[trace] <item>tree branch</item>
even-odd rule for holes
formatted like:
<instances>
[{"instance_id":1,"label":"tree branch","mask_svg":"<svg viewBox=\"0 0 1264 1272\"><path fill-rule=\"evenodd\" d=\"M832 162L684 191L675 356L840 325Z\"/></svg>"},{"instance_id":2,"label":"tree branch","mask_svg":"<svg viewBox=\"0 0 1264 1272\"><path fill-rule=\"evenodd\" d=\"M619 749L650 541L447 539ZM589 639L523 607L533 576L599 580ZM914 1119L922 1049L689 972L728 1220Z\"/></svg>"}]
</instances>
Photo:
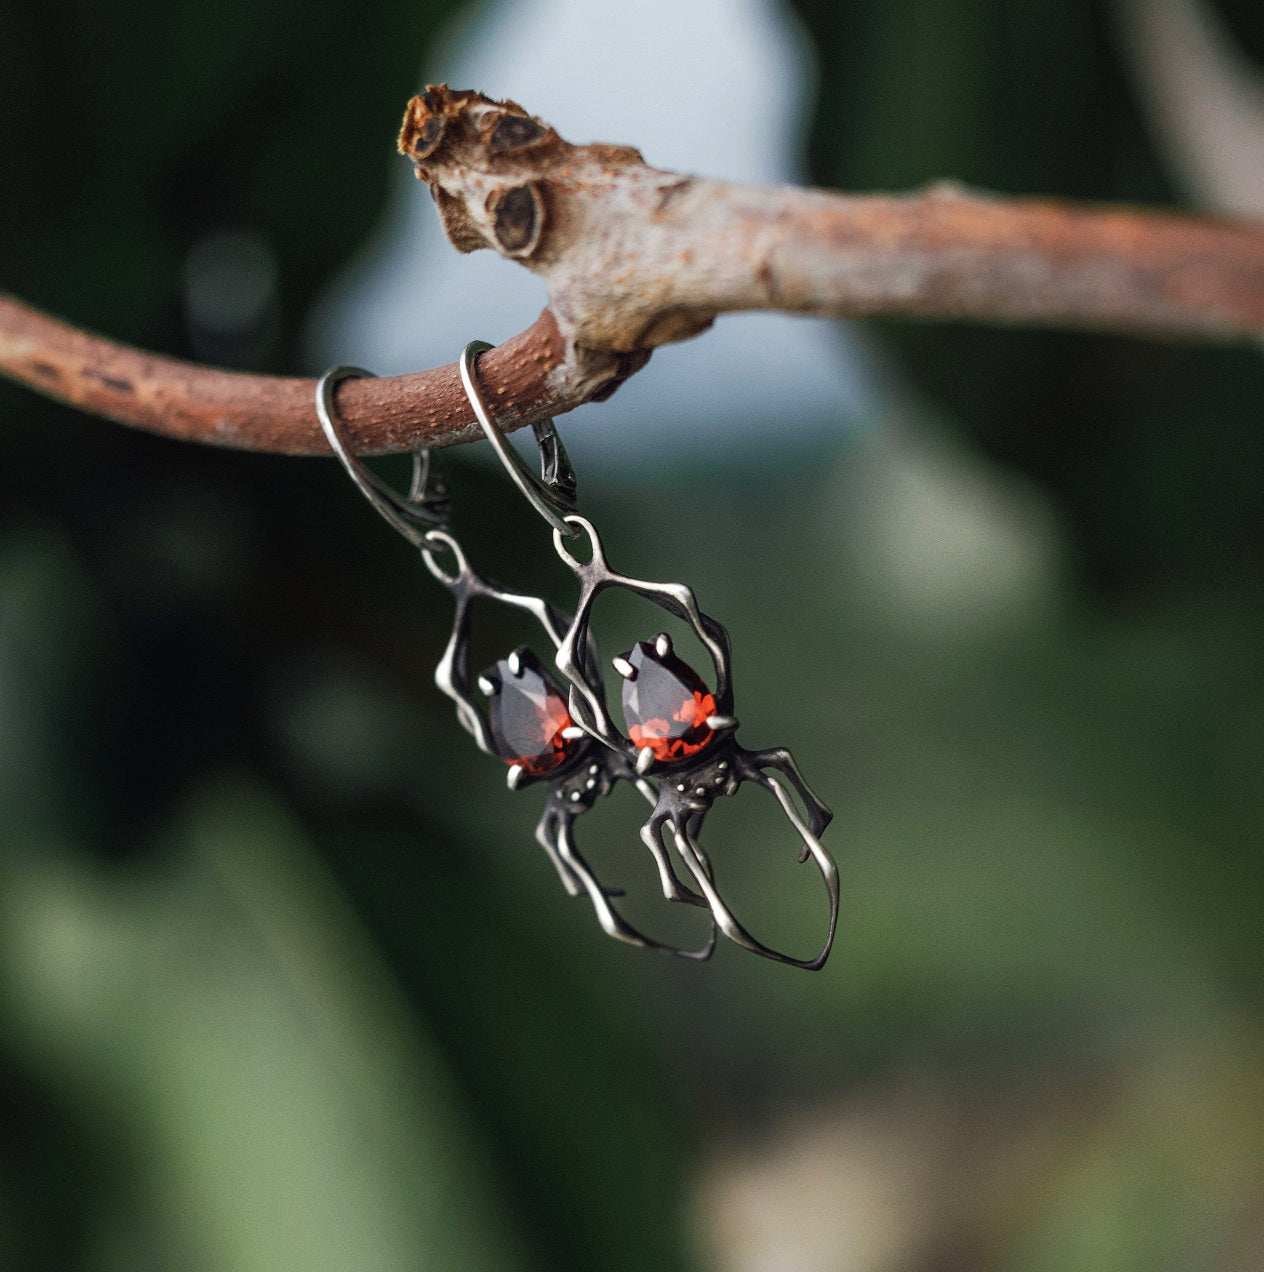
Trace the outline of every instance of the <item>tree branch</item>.
<instances>
[{"instance_id":1,"label":"tree branch","mask_svg":"<svg viewBox=\"0 0 1264 1272\"><path fill-rule=\"evenodd\" d=\"M772 310L850 317L884 314L1094 329L1147 336L1222 341L1264 339L1264 225L1129 209L994 198L943 185L907 196L857 196L793 188L740 186L653 169L631 147L571 144L515 104L436 86L409 103L398 145L428 184L449 237L459 251L490 248L538 273L548 286L550 305L532 327L484 356L479 366L509 428L607 396L659 345L697 334L725 311ZM0 371L54 397L118 421L187 440L291 454L323 453L326 448L311 407L313 381L227 373L149 354L86 334L0 295ZM352 442L363 454L458 442L478 437L454 365L416 375L347 382L338 393Z\"/></svg>"},{"instance_id":2,"label":"tree branch","mask_svg":"<svg viewBox=\"0 0 1264 1272\"><path fill-rule=\"evenodd\" d=\"M158 356L90 334L52 318L11 297L0 295L0 371L47 395L109 419L182 440L291 455L329 453L313 410L315 380L241 374ZM406 450L418 444L442 445L480 438L454 363L438 369L390 378L348 380L338 387L338 403L352 445L363 454ZM561 362L562 346L553 315L546 309L531 327L482 357L479 368L492 400L501 404L510 428L581 404L558 394L550 375Z\"/></svg>"}]
</instances>

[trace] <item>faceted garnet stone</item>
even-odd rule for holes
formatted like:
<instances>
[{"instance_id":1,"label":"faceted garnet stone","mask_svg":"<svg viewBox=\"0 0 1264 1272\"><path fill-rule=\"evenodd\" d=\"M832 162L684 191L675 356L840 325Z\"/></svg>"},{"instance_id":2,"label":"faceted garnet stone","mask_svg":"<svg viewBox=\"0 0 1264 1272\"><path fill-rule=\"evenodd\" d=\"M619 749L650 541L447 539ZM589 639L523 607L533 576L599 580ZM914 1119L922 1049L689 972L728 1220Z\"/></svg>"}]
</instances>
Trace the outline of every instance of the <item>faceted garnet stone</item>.
<instances>
[{"instance_id":1,"label":"faceted garnet stone","mask_svg":"<svg viewBox=\"0 0 1264 1272\"><path fill-rule=\"evenodd\" d=\"M488 726L496 753L509 764L519 764L528 775L537 776L551 772L570 759L579 743L563 738L562 731L573 724L565 698L531 651L524 647L483 674L495 687L488 704Z\"/></svg>"},{"instance_id":2,"label":"faceted garnet stone","mask_svg":"<svg viewBox=\"0 0 1264 1272\"><path fill-rule=\"evenodd\" d=\"M636 673L623 681L622 706L629 737L637 748L650 748L656 760L670 762L690 758L706 747L715 736L706 719L717 712L715 699L695 671L671 652L660 654L652 643L641 641L624 656Z\"/></svg>"}]
</instances>

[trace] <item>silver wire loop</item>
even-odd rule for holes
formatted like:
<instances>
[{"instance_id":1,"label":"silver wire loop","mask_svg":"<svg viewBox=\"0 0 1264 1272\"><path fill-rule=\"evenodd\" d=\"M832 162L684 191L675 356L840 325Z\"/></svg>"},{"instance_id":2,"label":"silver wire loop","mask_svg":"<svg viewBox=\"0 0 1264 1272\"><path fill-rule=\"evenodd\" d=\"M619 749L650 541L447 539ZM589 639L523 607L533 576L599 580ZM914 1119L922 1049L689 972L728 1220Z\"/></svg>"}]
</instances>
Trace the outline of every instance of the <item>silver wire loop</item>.
<instances>
[{"instance_id":1,"label":"silver wire loop","mask_svg":"<svg viewBox=\"0 0 1264 1272\"><path fill-rule=\"evenodd\" d=\"M317 382L315 397L316 412L327 442L355 484L379 513L400 534L430 558L425 536L432 530L445 528L448 520L448 504L446 488L432 473L428 448L418 448L413 451L413 466L408 496L400 495L351 453L343 436L335 402L336 386L344 380L356 378L374 378L374 373L359 367L343 365L330 368Z\"/></svg>"},{"instance_id":2,"label":"silver wire loop","mask_svg":"<svg viewBox=\"0 0 1264 1272\"><path fill-rule=\"evenodd\" d=\"M468 568L463 552L456 540L443 530L431 530L426 533L425 540L420 546L423 560L431 574L441 585L450 588L454 587L460 582L462 575ZM445 551L450 553L455 563L454 569L450 572L444 569L440 559L440 554Z\"/></svg>"},{"instance_id":3,"label":"silver wire loop","mask_svg":"<svg viewBox=\"0 0 1264 1272\"><path fill-rule=\"evenodd\" d=\"M569 514L564 519L567 525L566 534L572 538L587 537L592 555L587 563L580 561L566 547L562 533L554 529L553 540L555 550L564 563L577 574L596 565L600 568L605 566L604 550L593 524L578 514Z\"/></svg>"},{"instance_id":4,"label":"silver wire loop","mask_svg":"<svg viewBox=\"0 0 1264 1272\"><path fill-rule=\"evenodd\" d=\"M540 455L540 477L533 474L510 444L487 406L477 376L477 357L495 346L484 341L475 340L468 343L460 355L459 366L462 383L477 420L511 479L532 506L554 531L569 539L580 533L565 518L576 510L576 477L569 458L552 419L534 421L532 428Z\"/></svg>"}]
</instances>

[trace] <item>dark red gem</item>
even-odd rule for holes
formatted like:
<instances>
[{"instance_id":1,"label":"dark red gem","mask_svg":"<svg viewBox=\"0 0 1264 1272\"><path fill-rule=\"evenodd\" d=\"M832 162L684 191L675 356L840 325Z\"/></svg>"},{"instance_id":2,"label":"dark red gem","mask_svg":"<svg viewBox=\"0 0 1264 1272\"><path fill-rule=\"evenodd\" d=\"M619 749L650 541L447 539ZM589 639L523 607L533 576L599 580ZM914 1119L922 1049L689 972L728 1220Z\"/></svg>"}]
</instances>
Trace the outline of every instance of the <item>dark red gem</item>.
<instances>
[{"instance_id":1,"label":"dark red gem","mask_svg":"<svg viewBox=\"0 0 1264 1272\"><path fill-rule=\"evenodd\" d=\"M563 738L562 731L573 724L565 697L529 649L523 648L510 658L501 660L483 675L496 686L488 704L488 727L495 752L510 765L519 764L528 775L537 776L553 771L567 761L574 753L580 741Z\"/></svg>"},{"instance_id":2,"label":"dark red gem","mask_svg":"<svg viewBox=\"0 0 1264 1272\"><path fill-rule=\"evenodd\" d=\"M639 642L624 656L635 670L635 675L623 681L622 705L629 738L638 749L649 747L658 761L676 761L692 757L705 748L716 736L706 721L716 713L716 701L696 672L671 652L660 654L652 643Z\"/></svg>"}]
</instances>

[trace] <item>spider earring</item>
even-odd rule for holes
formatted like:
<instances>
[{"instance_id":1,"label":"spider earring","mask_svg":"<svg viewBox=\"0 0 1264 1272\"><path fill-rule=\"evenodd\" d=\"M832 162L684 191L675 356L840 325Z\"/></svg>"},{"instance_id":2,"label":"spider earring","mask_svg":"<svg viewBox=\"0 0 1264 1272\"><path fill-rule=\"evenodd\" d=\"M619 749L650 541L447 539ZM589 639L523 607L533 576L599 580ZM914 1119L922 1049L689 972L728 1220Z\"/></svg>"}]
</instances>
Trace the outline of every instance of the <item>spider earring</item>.
<instances>
[{"instance_id":1,"label":"spider earring","mask_svg":"<svg viewBox=\"0 0 1264 1272\"><path fill-rule=\"evenodd\" d=\"M540 444L543 478L537 479L509 446L483 398L477 376L477 356L491 346L477 340L466 347L460 361L462 381L479 422L512 480L551 528L555 550L579 581L579 598L571 622L557 644L556 665L569 683L569 713L575 724L641 778L658 784L653 810L640 835L658 863L665 896L676 901L664 831L726 938L757 955L810 970L822 968L830 952L836 931L839 896L838 868L819 840L833 816L807 784L789 751L782 748L751 751L737 743L729 639L724 627L699 609L693 590L682 584L641 581L611 570L594 524L575 512L575 481L552 423ZM744 782L754 782L771 792L799 838L801 863L812 859L824 885L828 906L826 938L815 956L798 959L756 939L738 919L717 888L712 863L698 842L705 818L717 797L733 795ZM617 729L609 713L590 628L596 596L609 589L622 589L645 599L688 624L711 658L715 675L713 691L675 652L669 635L662 632L614 658L611 664L622 680L622 704L626 734ZM588 539L590 557L583 562L565 544L582 536Z\"/></svg>"},{"instance_id":2,"label":"spider earring","mask_svg":"<svg viewBox=\"0 0 1264 1272\"><path fill-rule=\"evenodd\" d=\"M354 483L386 521L419 551L430 574L454 596L454 613L450 637L434 673L437 687L454 702L458 720L483 751L504 761L511 791L539 783L547 786L546 802L535 833L570 896L587 895L602 929L616 940L697 960L709 958L715 946L715 926L701 949L681 949L644 935L620 915L613 902L621 893L602 886L576 845L574 822L621 781L630 781L651 806L658 804L658 790L622 755L598 744L572 720L568 700L550 668L571 620L540 598L510 591L479 576L451 531L446 487L434 474L429 454L424 448L414 452L412 478L407 496L395 491L351 453L341 432L335 402L336 386L345 379L372 375L357 367L336 367L326 373L317 384L316 409L327 441ZM472 603L480 598L524 612L537 622L548 642L550 666L545 664L523 645L474 678L469 665ZM543 459L540 488L556 499L573 498L573 471L550 420L535 425ZM659 870L670 876L669 899L709 908L704 897L679 883L662 851ZM576 657L592 671L596 651L587 646Z\"/></svg>"}]
</instances>

